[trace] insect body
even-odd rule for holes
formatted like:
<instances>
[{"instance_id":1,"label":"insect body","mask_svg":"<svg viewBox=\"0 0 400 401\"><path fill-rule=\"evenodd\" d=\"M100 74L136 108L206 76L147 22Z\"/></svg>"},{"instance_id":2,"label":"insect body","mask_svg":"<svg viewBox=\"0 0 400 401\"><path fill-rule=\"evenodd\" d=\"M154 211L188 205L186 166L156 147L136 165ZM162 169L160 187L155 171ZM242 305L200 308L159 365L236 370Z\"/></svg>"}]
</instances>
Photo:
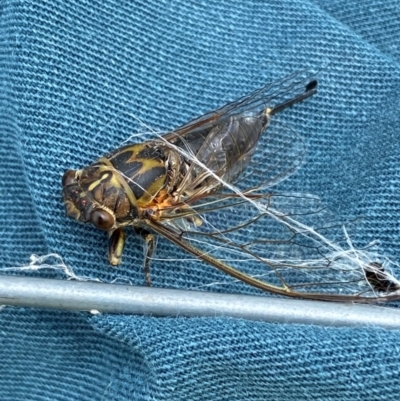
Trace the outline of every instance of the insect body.
<instances>
[{"instance_id":1,"label":"insect body","mask_svg":"<svg viewBox=\"0 0 400 401\"><path fill-rule=\"evenodd\" d=\"M142 143L126 145L107 154L88 167L77 171L69 170L63 176L63 195L68 215L82 222L88 222L109 233L109 260L112 265L120 264L125 238L124 228L131 226L146 242L145 269L147 273L154 248L154 234L160 234L188 252L233 276L261 289L285 295L332 300L370 300L375 296L362 296L362 289L343 295L313 291L314 283L288 284L282 267L286 263L288 269L301 268L302 262L271 260L269 250L271 245L296 244L292 239L270 240L256 239L248 243L232 240L229 236L271 216L289 231L300 231L291 217L273 211L271 200L279 197L257 192L263 185L256 186L240 192L235 185L250 164L261 136L266 130L272 116L278 112L315 94L317 82L300 74L294 75L264 87L247 96L198 118L159 138ZM207 250L198 248L195 243L206 243L203 238L234 254L243 255L268 268L276 277L269 281L263 281L237 269ZM217 227L204 217L218 210L246 208L250 203L258 212L243 222L225 228L223 224ZM304 270L314 269L318 272L327 267L310 264ZM344 281L347 285L354 277L353 271ZM293 169L283 169L282 178L288 175ZM360 281L368 286L368 280L359 276ZM192 238L196 237L202 241L193 242ZM288 146L282 140L282 147Z\"/></svg>"}]
</instances>

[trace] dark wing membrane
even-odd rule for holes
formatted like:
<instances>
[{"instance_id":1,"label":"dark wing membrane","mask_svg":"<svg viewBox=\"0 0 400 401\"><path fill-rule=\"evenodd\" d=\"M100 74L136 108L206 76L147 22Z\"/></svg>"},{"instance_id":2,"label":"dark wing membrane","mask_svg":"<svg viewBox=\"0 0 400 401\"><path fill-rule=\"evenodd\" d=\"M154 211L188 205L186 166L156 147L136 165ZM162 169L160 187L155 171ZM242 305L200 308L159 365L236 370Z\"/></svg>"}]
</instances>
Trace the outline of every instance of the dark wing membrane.
<instances>
[{"instance_id":1,"label":"dark wing membrane","mask_svg":"<svg viewBox=\"0 0 400 401\"><path fill-rule=\"evenodd\" d=\"M253 286L274 293L294 297L335 301L374 302L400 299L399 283L394 277L394 273L399 267L382 258L374 247L355 249L352 244L348 232L331 217L318 198L297 194L281 194L249 195L249 199L258 206L233 194L217 194L201 199L185 212L172 212L159 222L147 222L151 228L191 254L230 275Z\"/></svg>"},{"instance_id":2,"label":"dark wing membrane","mask_svg":"<svg viewBox=\"0 0 400 401\"><path fill-rule=\"evenodd\" d=\"M296 72L286 77L268 84L237 100L229 103L218 109L214 110L194 119L163 136L164 140L174 143L179 140L183 136L187 142L193 142L199 136L204 136L204 132L207 132L217 125L222 123L231 117L248 112L259 112L268 107L272 107L294 97L304 92L306 86L312 79L316 75L307 71Z\"/></svg>"}]
</instances>

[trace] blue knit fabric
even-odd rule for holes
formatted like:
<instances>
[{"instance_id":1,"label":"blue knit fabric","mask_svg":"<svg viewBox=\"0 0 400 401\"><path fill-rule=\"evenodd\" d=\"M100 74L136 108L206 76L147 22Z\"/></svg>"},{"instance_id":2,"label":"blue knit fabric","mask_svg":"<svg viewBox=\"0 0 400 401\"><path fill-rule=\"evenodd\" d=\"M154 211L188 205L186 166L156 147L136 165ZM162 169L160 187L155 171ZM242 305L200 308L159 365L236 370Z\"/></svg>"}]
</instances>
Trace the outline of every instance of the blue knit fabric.
<instances>
[{"instance_id":1,"label":"blue knit fabric","mask_svg":"<svg viewBox=\"0 0 400 401\"><path fill-rule=\"evenodd\" d=\"M155 129L169 129L262 85L299 69L323 67L319 75L319 95L285 112L278 118L305 138L308 150L307 162L293 177L280 185L280 189L318 194L339 217L366 217L365 222L352 239L362 245L379 238L385 255L399 260L400 226L400 29L400 7L397 1L370 0L347 2L342 0L326 1L289 0L274 2L224 0L201 2L82 0L40 2L3 0L0 5L0 172L0 265L4 268L27 263L31 254L59 253L75 273L109 282L115 280L143 285L142 249L136 237L129 237L123 263L118 269L110 268L105 257L107 236L90 226L79 224L66 217L61 198L61 176L66 169L82 167L118 145L133 133L144 130L133 115ZM279 325L230 319L153 318L130 316L90 316L80 313L8 308L0 310L0 400L397 400L400 388L400 334L378 329L339 329L285 324ZM152 283L159 287L194 288L227 278L209 265L193 262L160 261L152 264ZM182 255L172 244L160 239L157 256L167 259ZM257 293L253 288L228 280L229 284L215 288L219 291ZM40 271L40 276L63 277L52 271Z\"/></svg>"}]
</instances>

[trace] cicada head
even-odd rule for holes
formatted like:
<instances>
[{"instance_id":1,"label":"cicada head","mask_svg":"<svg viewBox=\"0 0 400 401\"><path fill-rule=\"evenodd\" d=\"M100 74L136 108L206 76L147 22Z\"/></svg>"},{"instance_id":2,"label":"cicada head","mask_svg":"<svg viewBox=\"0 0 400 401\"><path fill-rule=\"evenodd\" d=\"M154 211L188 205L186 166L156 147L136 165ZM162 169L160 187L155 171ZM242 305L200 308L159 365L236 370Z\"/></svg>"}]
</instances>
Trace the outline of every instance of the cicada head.
<instances>
[{"instance_id":1,"label":"cicada head","mask_svg":"<svg viewBox=\"0 0 400 401\"><path fill-rule=\"evenodd\" d=\"M100 162L98 162L88 167L80 170L70 170L66 171L62 179L63 191L63 196L68 216L82 222L91 223L96 227L102 230L112 231L131 222L138 216L138 212L135 198L118 171L109 166Z\"/></svg>"}]
</instances>

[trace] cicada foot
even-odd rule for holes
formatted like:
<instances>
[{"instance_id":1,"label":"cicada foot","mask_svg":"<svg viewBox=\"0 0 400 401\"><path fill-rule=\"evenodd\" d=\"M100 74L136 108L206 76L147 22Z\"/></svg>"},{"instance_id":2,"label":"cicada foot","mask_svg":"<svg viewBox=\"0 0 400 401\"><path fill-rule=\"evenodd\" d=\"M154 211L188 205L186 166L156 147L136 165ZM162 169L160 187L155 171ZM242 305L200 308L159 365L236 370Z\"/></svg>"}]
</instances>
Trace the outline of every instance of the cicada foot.
<instances>
[{"instance_id":1,"label":"cicada foot","mask_svg":"<svg viewBox=\"0 0 400 401\"><path fill-rule=\"evenodd\" d=\"M122 255L125 243L126 234L123 228L119 228L111 232L108 245L108 256L110 264L114 266L118 266L121 263Z\"/></svg>"}]
</instances>

